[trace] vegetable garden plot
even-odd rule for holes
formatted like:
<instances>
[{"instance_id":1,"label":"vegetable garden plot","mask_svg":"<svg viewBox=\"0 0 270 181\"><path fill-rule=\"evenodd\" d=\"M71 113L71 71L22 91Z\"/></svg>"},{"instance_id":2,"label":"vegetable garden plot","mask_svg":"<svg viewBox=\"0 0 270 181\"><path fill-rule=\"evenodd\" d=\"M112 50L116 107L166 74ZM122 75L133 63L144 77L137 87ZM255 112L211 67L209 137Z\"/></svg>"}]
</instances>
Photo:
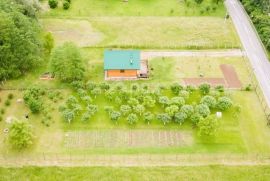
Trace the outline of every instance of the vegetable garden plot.
<instances>
[{"instance_id":1,"label":"vegetable garden plot","mask_svg":"<svg viewBox=\"0 0 270 181\"><path fill-rule=\"evenodd\" d=\"M88 149L89 148L135 148L158 147L175 147L188 146L192 145L193 141L192 133L187 131L182 131L172 130L168 131L160 130L99 130L97 131L89 131L67 132L64 142L66 148Z\"/></svg>"}]
</instances>

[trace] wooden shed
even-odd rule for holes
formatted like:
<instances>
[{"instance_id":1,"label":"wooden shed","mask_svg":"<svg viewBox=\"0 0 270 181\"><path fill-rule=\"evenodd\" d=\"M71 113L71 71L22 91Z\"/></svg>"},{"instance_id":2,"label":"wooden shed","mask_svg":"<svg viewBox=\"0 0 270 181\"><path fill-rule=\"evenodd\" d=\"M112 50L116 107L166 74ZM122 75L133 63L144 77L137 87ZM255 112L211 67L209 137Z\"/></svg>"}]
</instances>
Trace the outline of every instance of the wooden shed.
<instances>
[{"instance_id":1,"label":"wooden shed","mask_svg":"<svg viewBox=\"0 0 270 181\"><path fill-rule=\"evenodd\" d=\"M141 62L140 51L136 50L105 50L104 55L104 63L105 79L109 80L110 79L122 79L120 78L127 79L134 79L138 78L140 74Z\"/></svg>"}]
</instances>

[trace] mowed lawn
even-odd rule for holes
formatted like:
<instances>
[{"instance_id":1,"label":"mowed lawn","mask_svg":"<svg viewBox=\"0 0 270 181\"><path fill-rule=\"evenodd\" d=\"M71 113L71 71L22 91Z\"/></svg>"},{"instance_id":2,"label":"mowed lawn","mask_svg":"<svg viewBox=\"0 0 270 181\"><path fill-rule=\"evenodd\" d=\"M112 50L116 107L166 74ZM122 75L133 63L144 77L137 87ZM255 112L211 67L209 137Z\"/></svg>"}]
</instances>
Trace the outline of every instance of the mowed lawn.
<instances>
[{"instance_id":1,"label":"mowed lawn","mask_svg":"<svg viewBox=\"0 0 270 181\"><path fill-rule=\"evenodd\" d=\"M58 111L58 107L61 102L51 104L47 102L48 108L53 109L52 114L54 122L48 128L41 123L42 115L30 115L30 122L34 125L35 133L37 134L34 147L25 152L39 153L44 152L54 153L56 152L80 154L96 154L98 153L109 154L160 153L224 153L269 153L270 148L268 140L270 139L270 132L268 127L266 127L266 120L260 103L254 91L247 92L245 91L229 91L228 93L232 98L234 102L242 107L241 113L238 117L234 117L233 113L225 112L221 121L219 133L216 137L209 139L201 138L197 136L197 131L188 123L181 126L176 124L172 124L165 126L160 122L156 120L149 125L140 120L137 125L132 127L127 124L125 119L121 119L118 125L112 123L102 108L109 103L100 95L94 102L99 105L99 110L96 116L88 122L84 123L78 118L70 125L64 121ZM88 131L97 130L110 131L110 129L123 129L124 131L143 130L166 130L187 131L191 133L194 141L191 145L165 148L152 147L136 148L128 148L130 147L109 149L105 148L99 148L69 149L64 146L65 136L65 132ZM234 66L244 86L249 83L249 76L243 59L239 58L196 58L188 57L179 59L166 59L158 58L150 61L150 67L154 69L151 73L151 79L146 81L138 81L139 85L147 83L151 86L156 86L160 84L168 85L186 76L198 76L195 71L199 65L206 76L219 76L220 74L216 69L220 63L227 63ZM5 123L5 119L10 116L14 116L20 119L29 112L25 105L16 103L16 99L22 98L22 91L0 91L0 99L1 97L0 107L5 109L2 122L0 122L0 131L9 126ZM103 69L103 51L100 49L84 48L82 52L87 68L87 74L86 79L95 82L101 82L104 80ZM15 96L10 106L6 107L4 103L7 98L8 93L13 93ZM4 141L7 137L3 136L2 139L1 150L6 153L10 152ZM69 91L61 90L66 99L70 95ZM55 81L44 82L49 85L58 85ZM211 60L213 63L211 67L207 66ZM132 83L128 81L124 83L128 86ZM182 71L176 71L178 67ZM17 84L11 84L15 87ZM5 133L1 132L2 136Z\"/></svg>"},{"instance_id":2,"label":"mowed lawn","mask_svg":"<svg viewBox=\"0 0 270 181\"><path fill-rule=\"evenodd\" d=\"M112 48L129 48L152 49L207 49L230 48L236 48L240 47L240 43L231 21L230 20L224 21L224 19L219 17L95 17L97 18L77 19L43 19L42 22L44 29L53 33L57 45L61 44L66 41L71 41L82 47L92 47L94 46Z\"/></svg>"},{"instance_id":3,"label":"mowed lawn","mask_svg":"<svg viewBox=\"0 0 270 181\"><path fill-rule=\"evenodd\" d=\"M151 75L151 81L156 82L160 80L165 83L165 82L169 82L177 80L183 83L183 78L200 78L201 75L206 78L223 78L224 76L220 68L220 65L225 64L232 65L237 73L239 79L242 83L243 88L244 87L251 83L251 79L250 74L248 70L248 66L245 59L241 57L197 57L180 57L154 58L149 60L150 67L152 68Z\"/></svg>"},{"instance_id":4,"label":"mowed lawn","mask_svg":"<svg viewBox=\"0 0 270 181\"><path fill-rule=\"evenodd\" d=\"M134 1L130 0L127 2L120 0L101 1L93 0L73 0L71 6L71 7L68 11L64 11L61 6L56 9L47 11L44 16L66 16L70 17L79 16L216 16L223 17L225 14L225 8L221 2L218 4L214 3L210 0L205 0L201 5L197 5L194 1L188 0L186 4L185 1L173 0L168 1L166 0L138 0ZM46 6L46 0L43 4Z\"/></svg>"},{"instance_id":5,"label":"mowed lawn","mask_svg":"<svg viewBox=\"0 0 270 181\"><path fill-rule=\"evenodd\" d=\"M270 174L270 166L190 166L188 167L75 167L71 168L65 167L33 167L11 168L0 168L0 180L11 181L17 180L24 181L33 180L42 181L73 180L71 181L84 180L92 180L109 181L113 180L120 181L130 181L128 180L136 181L153 180L158 181L169 180L167 181L184 180L202 181L202 177L206 181L241 181L254 180L259 181L269 180Z\"/></svg>"}]
</instances>

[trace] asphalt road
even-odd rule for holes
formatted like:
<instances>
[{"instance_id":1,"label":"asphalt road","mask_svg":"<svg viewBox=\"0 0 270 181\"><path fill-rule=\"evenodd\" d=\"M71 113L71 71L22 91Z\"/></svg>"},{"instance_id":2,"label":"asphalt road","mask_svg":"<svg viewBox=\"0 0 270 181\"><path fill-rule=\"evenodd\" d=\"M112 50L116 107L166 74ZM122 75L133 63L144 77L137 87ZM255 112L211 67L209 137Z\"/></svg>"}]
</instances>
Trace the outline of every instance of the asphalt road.
<instances>
[{"instance_id":1,"label":"asphalt road","mask_svg":"<svg viewBox=\"0 0 270 181\"><path fill-rule=\"evenodd\" d=\"M249 20L249 18L240 2L237 0L226 0L225 3L226 6L229 14L233 22L238 33L246 54L249 60L250 61L254 72L261 88L265 97L265 98L269 108L270 106L270 64L267 57L266 52L265 52L260 40L257 35L256 32L253 27Z\"/></svg>"}]
</instances>

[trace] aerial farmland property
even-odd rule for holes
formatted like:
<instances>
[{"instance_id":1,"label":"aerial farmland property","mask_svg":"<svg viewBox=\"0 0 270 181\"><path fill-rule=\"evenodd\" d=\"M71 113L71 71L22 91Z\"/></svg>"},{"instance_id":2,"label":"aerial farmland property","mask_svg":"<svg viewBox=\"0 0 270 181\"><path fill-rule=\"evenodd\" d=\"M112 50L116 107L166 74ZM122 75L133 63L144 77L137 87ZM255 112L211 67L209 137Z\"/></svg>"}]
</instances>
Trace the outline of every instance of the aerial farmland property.
<instances>
[{"instance_id":1,"label":"aerial farmland property","mask_svg":"<svg viewBox=\"0 0 270 181\"><path fill-rule=\"evenodd\" d=\"M269 51L270 31L269 2L262 0L255 2L247 0L108 0L0 0L0 180L240 180L270 180L270 108L270 78Z\"/></svg>"}]
</instances>

